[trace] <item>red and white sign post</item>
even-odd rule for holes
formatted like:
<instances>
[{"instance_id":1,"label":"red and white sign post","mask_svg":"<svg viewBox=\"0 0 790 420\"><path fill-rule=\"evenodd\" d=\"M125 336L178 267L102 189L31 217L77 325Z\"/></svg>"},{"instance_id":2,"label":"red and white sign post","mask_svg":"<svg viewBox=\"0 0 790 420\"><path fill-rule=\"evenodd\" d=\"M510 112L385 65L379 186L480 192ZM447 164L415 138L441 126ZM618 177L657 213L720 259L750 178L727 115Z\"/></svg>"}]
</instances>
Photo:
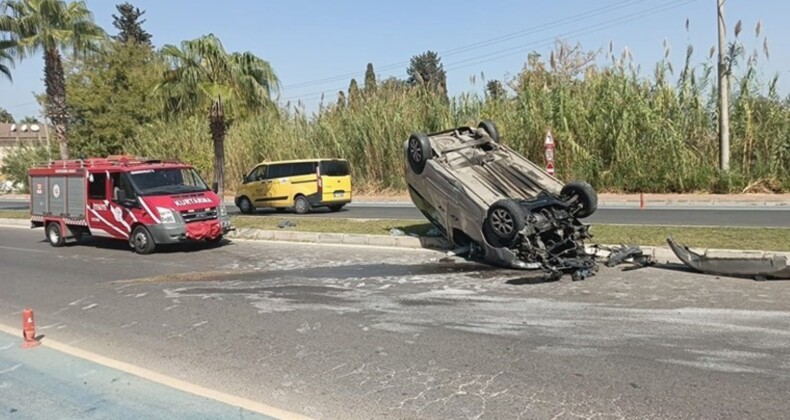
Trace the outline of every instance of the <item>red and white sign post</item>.
<instances>
[{"instance_id":1,"label":"red and white sign post","mask_svg":"<svg viewBox=\"0 0 790 420\"><path fill-rule=\"evenodd\" d=\"M550 130L548 130L545 138L544 145L546 165L546 172L554 177L555 171L554 160L555 142Z\"/></svg>"}]
</instances>

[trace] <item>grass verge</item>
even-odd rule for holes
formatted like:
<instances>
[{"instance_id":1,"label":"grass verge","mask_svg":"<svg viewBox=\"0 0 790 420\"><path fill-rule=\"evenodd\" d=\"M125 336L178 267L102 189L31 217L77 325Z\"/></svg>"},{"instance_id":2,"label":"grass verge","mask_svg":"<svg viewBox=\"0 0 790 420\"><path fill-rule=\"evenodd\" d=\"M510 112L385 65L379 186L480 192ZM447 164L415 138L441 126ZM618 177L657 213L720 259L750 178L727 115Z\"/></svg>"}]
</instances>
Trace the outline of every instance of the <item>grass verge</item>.
<instances>
[{"instance_id":1,"label":"grass verge","mask_svg":"<svg viewBox=\"0 0 790 420\"><path fill-rule=\"evenodd\" d=\"M26 219L30 218L30 212L27 210L0 210L0 218L17 219Z\"/></svg>"},{"instance_id":2,"label":"grass verge","mask_svg":"<svg viewBox=\"0 0 790 420\"><path fill-rule=\"evenodd\" d=\"M790 228L695 227L675 226L648 226L593 224L591 230L594 236L590 243L613 244L633 244L659 246L666 245L666 237L672 235L677 241L695 248L708 248L783 251L790 251ZM255 228L267 230L279 230L278 224L285 220L292 220L297 225L287 230L309 232L389 235L390 230L394 228L402 230L407 234L426 235L433 225L412 220L373 220L307 217L296 218L261 216L235 216L232 223L238 228ZM28 210L0 210L0 218L27 219L29 215Z\"/></svg>"},{"instance_id":3,"label":"grass verge","mask_svg":"<svg viewBox=\"0 0 790 420\"><path fill-rule=\"evenodd\" d=\"M790 251L790 229L786 228L699 227L671 226L648 226L593 224L591 230L594 236L590 243L613 244L633 244L659 246L666 245L666 238L671 235L677 241L696 248L707 248L784 251ZM409 234L425 235L432 227L429 223L419 223L414 220L370 220L323 218L318 217L300 218L250 216L239 216L232 219L235 227L246 227L270 230L278 230L277 225L284 220L290 220L297 224L289 229L296 231L386 235L395 227Z\"/></svg>"}]
</instances>

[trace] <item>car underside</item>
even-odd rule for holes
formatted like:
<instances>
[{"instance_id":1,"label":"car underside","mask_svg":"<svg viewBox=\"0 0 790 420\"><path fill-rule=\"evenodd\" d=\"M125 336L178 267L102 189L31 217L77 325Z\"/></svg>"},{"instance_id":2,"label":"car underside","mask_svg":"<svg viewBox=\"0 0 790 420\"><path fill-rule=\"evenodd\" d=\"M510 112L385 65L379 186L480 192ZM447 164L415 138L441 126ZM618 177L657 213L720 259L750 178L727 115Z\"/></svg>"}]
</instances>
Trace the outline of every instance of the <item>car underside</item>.
<instances>
[{"instance_id":1,"label":"car underside","mask_svg":"<svg viewBox=\"0 0 790 420\"><path fill-rule=\"evenodd\" d=\"M483 121L477 129L462 127L429 135L414 133L405 144L407 163L406 175L412 200L427 218L452 242L464 251L461 255L495 265L516 268L540 268L556 278L567 272L576 280L593 275L596 270L594 256L585 252L584 240L591 238L587 226L578 219L592 215L597 205L597 196L589 184L577 181L564 184L513 150L499 143L496 128L490 121Z\"/></svg>"}]
</instances>

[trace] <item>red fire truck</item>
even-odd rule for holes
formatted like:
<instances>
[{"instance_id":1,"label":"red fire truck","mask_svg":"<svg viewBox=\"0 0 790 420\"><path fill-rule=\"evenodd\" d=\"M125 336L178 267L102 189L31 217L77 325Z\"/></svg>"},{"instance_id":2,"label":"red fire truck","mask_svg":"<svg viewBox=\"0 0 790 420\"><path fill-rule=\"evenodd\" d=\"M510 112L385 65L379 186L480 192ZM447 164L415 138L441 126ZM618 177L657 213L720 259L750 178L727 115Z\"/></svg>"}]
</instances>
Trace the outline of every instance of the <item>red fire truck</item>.
<instances>
[{"instance_id":1,"label":"red fire truck","mask_svg":"<svg viewBox=\"0 0 790 420\"><path fill-rule=\"evenodd\" d=\"M44 227L47 240L54 246L62 246L67 238L77 239L89 235L127 240L136 253L145 254L152 253L157 245L202 240L217 242L232 228L223 202L206 184L192 166L175 161L151 160L127 156L111 156L107 158L54 161L45 166L31 168L29 172L32 227Z\"/></svg>"}]
</instances>

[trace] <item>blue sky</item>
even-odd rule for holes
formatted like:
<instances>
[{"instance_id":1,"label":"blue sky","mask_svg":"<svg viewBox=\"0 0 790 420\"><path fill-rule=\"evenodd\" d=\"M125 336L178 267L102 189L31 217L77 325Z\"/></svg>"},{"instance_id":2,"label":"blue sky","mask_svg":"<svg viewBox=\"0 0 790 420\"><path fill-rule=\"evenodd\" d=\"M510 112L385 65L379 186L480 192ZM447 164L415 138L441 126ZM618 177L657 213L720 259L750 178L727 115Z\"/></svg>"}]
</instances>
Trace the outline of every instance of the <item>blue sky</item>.
<instances>
[{"instance_id":1,"label":"blue sky","mask_svg":"<svg viewBox=\"0 0 790 420\"><path fill-rule=\"evenodd\" d=\"M287 1L229 0L222 2L203 0L131 0L133 4L146 11L144 27L150 32L157 47L210 33L218 35L228 51L250 51L271 62L282 83L281 100L302 101L310 111L315 109L323 91L331 101L338 90L346 88L352 75L361 82L367 62L372 62L380 78L391 76L403 77L410 58L429 49L439 52L448 75L448 87L451 94L482 90L481 73L489 80L508 78L520 72L530 50L548 54L553 39L560 37L572 43L579 42L587 50L608 50L610 40L618 52L626 46L644 71L649 71L664 54L664 40L668 42L675 67L681 67L687 44L695 45L697 61L705 61L709 49L716 44L715 0L490 0L486 1L446 0L354 1L346 0L324 1L291 0ZM730 37L736 21L742 20L744 29L740 37L749 49L762 48L762 38L755 39L754 28L759 20L770 45L770 60L761 59L764 80L780 72L780 91L782 95L790 94L790 51L786 40L790 39L790 2L779 0L726 0L726 16ZM0 79L0 105L19 118L40 113L32 92L43 92L43 57L32 57L13 68L14 83ZM111 34L116 33L111 24L116 2L108 0L86 0L97 22ZM690 20L690 31L686 31L685 20ZM324 83L316 81L335 78Z\"/></svg>"}]
</instances>

